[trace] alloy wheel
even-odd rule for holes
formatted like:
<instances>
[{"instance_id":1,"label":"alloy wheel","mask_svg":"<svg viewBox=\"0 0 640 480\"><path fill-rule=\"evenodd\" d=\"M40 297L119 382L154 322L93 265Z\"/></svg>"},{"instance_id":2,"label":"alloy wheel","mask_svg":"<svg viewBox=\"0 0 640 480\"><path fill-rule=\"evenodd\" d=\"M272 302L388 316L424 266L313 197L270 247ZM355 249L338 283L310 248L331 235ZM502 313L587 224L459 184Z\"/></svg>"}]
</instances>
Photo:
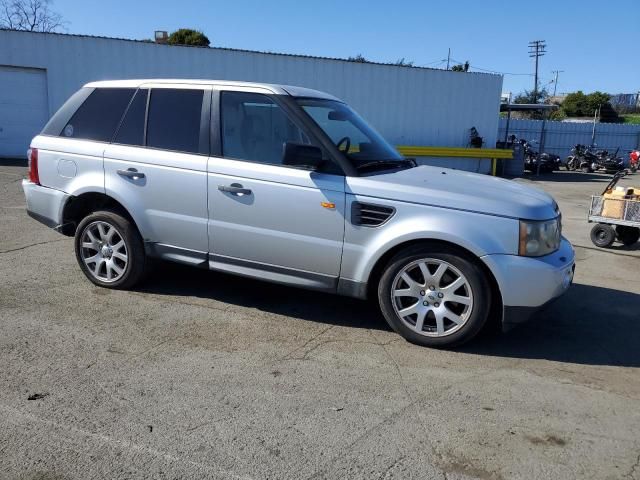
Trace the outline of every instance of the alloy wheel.
<instances>
[{"instance_id":1,"label":"alloy wheel","mask_svg":"<svg viewBox=\"0 0 640 480\"><path fill-rule=\"evenodd\" d=\"M123 237L117 229L112 225L104 221L95 221L86 226L81 236L80 253L82 260L93 277L100 281L109 283L114 282L121 278L124 274L126 270L128 262L128 256L127 247Z\"/></svg>"},{"instance_id":2,"label":"alloy wheel","mask_svg":"<svg viewBox=\"0 0 640 480\"><path fill-rule=\"evenodd\" d=\"M391 295L391 301L397 315L406 326L421 335L432 337L441 337L449 335L461 329L467 322L473 310L474 299L472 290L469 282L459 269L442 259L426 258L411 262L399 271L392 282Z\"/></svg>"}]
</instances>

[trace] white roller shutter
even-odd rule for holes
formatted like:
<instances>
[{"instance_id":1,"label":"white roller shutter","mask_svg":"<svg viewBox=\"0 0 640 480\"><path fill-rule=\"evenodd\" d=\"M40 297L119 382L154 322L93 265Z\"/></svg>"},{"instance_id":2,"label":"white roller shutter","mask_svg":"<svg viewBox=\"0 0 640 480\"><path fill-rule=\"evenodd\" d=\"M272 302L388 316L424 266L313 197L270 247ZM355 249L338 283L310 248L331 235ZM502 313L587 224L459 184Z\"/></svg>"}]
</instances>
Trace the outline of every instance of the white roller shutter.
<instances>
[{"instance_id":1,"label":"white roller shutter","mask_svg":"<svg viewBox=\"0 0 640 480\"><path fill-rule=\"evenodd\" d=\"M45 70L25 68L0 66L0 157L25 158L30 141L42 128L48 119L47 82Z\"/></svg>"}]
</instances>

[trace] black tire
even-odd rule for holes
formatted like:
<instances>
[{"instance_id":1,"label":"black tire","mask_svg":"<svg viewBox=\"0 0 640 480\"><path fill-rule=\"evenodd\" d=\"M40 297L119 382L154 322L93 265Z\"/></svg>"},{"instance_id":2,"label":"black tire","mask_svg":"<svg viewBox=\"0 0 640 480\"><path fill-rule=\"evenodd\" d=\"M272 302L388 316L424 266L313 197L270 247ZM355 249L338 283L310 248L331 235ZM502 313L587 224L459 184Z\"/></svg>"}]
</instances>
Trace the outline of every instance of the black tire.
<instances>
[{"instance_id":1,"label":"black tire","mask_svg":"<svg viewBox=\"0 0 640 480\"><path fill-rule=\"evenodd\" d=\"M569 157L571 158L568 158L566 163L565 166L568 171L575 171L576 169L575 160L573 157Z\"/></svg>"},{"instance_id":2,"label":"black tire","mask_svg":"<svg viewBox=\"0 0 640 480\"><path fill-rule=\"evenodd\" d=\"M580 168L580 170L584 173L591 173L592 171L591 167L588 165L582 165Z\"/></svg>"},{"instance_id":3,"label":"black tire","mask_svg":"<svg viewBox=\"0 0 640 480\"><path fill-rule=\"evenodd\" d=\"M481 331L488 318L491 305L491 289L486 275L475 258L463 252L451 247L436 244L410 247L399 252L387 264L378 285L378 297L381 310L386 320L391 327L408 341L420 345L430 347L454 347L469 341ZM418 333L414 328L410 328L400 317L395 310L392 298L393 284L398 274L408 266L421 259L431 259L445 262L457 269L464 277L471 290L472 302L469 312L465 313L467 319L458 329L452 328L452 333L445 333L441 336L428 336L424 333ZM426 315L425 322L425 328L429 328L426 324L430 314ZM422 300L418 299L416 305L420 304ZM439 305L433 303L432 308Z\"/></svg>"},{"instance_id":4,"label":"black tire","mask_svg":"<svg viewBox=\"0 0 640 480\"><path fill-rule=\"evenodd\" d=\"M128 289L140 282L144 277L147 270L148 264L142 239L135 225L120 213L115 211L104 210L94 212L83 219L77 227L74 240L76 258L82 271L89 280L96 285L107 288L116 289ZM114 280L108 281L97 274L92 273L98 262L93 263L94 267L90 269L84 259L94 251L98 253L98 249L92 247L84 248L82 240L88 228L93 228L98 224L107 224L115 228L114 238L123 240L127 259L122 269L120 276ZM117 261L113 255L113 262ZM102 266L97 268L101 270Z\"/></svg>"},{"instance_id":5,"label":"black tire","mask_svg":"<svg viewBox=\"0 0 640 480\"><path fill-rule=\"evenodd\" d=\"M640 228L628 226L620 225L616 225L616 235L618 239L622 243L627 246L635 244L640 238Z\"/></svg>"},{"instance_id":6,"label":"black tire","mask_svg":"<svg viewBox=\"0 0 640 480\"><path fill-rule=\"evenodd\" d=\"M610 247L613 243L616 237L616 232L611 225L603 224L597 224L592 228L590 236L593 244L599 247L605 248Z\"/></svg>"}]
</instances>

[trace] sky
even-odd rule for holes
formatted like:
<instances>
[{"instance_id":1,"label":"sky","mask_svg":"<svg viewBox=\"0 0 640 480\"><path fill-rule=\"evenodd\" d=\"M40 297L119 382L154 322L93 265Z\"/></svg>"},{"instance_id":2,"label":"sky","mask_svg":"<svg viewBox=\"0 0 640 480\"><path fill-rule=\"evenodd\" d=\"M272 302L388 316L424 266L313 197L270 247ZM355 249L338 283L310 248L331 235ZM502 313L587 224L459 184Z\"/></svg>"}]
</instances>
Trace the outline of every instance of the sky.
<instances>
[{"instance_id":1,"label":"sky","mask_svg":"<svg viewBox=\"0 0 640 480\"><path fill-rule=\"evenodd\" d=\"M193 28L203 31L211 41L211 46L344 58L360 54L371 61L394 62L401 58L420 66L445 68L449 47L453 64L469 60L472 71L488 70L504 74L503 91L516 93L533 88L534 64L528 53L528 42L545 39L547 54L540 59L540 86L554 92L554 70L560 70L557 86L557 93L601 90L612 94L640 92L639 32L640 0L565 0L526 2L486 0L440 0L435 2L427 0L321 0L239 0L235 1L197 0L168 1L164 0L52 0L52 8L61 14L68 23L66 33L95 35L136 39L153 38L154 29L172 31L179 28Z\"/></svg>"}]
</instances>

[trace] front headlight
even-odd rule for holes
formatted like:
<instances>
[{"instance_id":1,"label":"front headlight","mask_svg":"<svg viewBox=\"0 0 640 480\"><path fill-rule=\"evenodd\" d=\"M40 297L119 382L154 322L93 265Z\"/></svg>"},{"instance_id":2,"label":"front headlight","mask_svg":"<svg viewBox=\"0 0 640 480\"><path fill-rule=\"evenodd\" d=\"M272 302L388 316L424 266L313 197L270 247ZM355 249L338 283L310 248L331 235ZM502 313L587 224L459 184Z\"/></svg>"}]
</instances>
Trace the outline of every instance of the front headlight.
<instances>
[{"instance_id":1,"label":"front headlight","mask_svg":"<svg viewBox=\"0 0 640 480\"><path fill-rule=\"evenodd\" d=\"M520 220L519 255L525 256L536 257L547 255L559 249L561 238L561 225L560 216L554 219L545 221L534 221Z\"/></svg>"}]
</instances>

